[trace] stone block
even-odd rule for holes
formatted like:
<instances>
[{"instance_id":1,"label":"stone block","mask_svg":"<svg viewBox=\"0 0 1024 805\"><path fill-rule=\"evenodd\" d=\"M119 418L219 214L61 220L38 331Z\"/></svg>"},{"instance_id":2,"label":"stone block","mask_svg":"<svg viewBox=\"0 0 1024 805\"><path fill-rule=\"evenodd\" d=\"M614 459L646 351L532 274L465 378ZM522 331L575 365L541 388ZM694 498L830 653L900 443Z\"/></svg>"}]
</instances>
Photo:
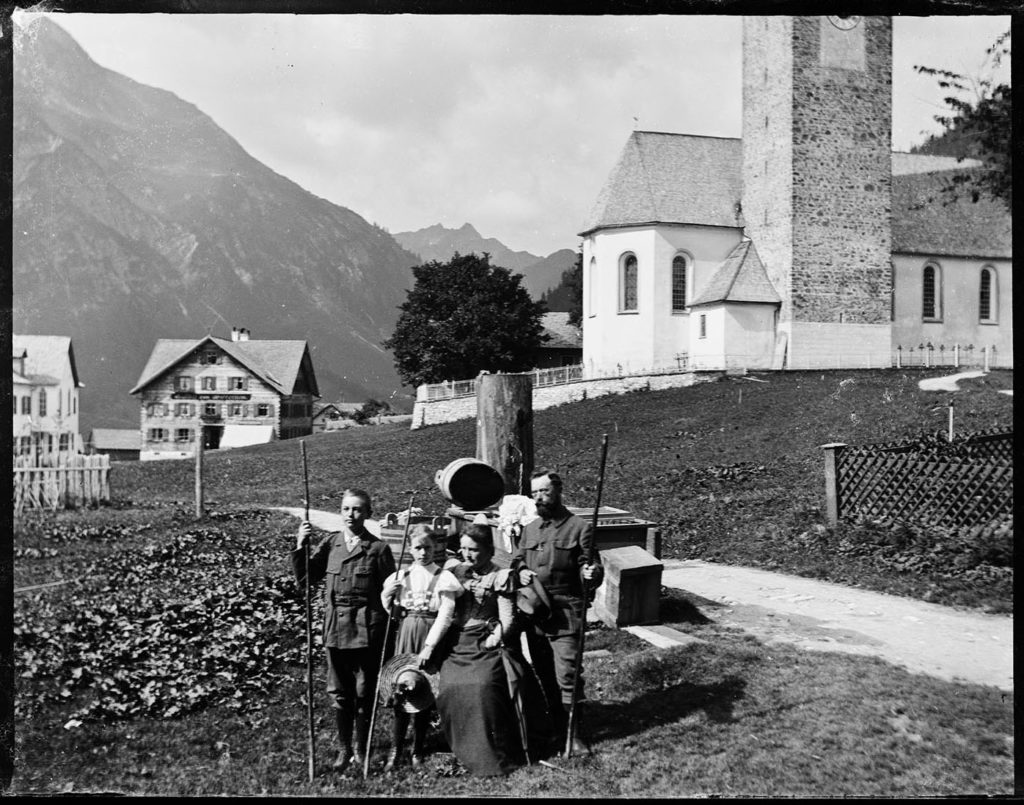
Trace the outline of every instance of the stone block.
<instances>
[{"instance_id":1,"label":"stone block","mask_svg":"<svg viewBox=\"0 0 1024 805\"><path fill-rule=\"evenodd\" d=\"M604 623L614 627L643 624L657 623L659 619L659 602L663 564L646 550L634 545L602 551L601 557L605 573L604 581L596 592L594 609Z\"/></svg>"}]
</instances>

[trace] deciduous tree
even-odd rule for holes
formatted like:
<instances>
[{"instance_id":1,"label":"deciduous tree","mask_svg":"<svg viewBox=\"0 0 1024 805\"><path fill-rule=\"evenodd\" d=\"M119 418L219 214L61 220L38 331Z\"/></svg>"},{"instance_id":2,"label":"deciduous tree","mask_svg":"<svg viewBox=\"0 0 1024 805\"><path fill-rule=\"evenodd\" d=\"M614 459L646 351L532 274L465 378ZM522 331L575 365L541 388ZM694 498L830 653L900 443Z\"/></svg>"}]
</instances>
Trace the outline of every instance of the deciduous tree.
<instances>
[{"instance_id":1,"label":"deciduous tree","mask_svg":"<svg viewBox=\"0 0 1024 805\"><path fill-rule=\"evenodd\" d=\"M518 372L533 368L537 349L545 338L541 321L545 305L533 301L521 283L522 277L503 267L491 265L489 253L461 255L456 253L448 263L434 261L412 268L416 283L404 301L393 335L382 343L393 352L398 373L410 385L472 378L484 370L495 372Z\"/></svg>"},{"instance_id":2,"label":"deciduous tree","mask_svg":"<svg viewBox=\"0 0 1024 805\"><path fill-rule=\"evenodd\" d=\"M918 153L949 155L964 159L977 159L983 163L985 170L957 171L944 189L951 201L966 194L975 202L984 193L1000 200L1012 210L1012 192L1011 89L1009 84L995 80L995 70L1011 55L1010 32L1006 30L986 51L985 75L975 80L954 72L919 65L914 68L920 73L937 77L939 86L952 93L943 99L949 109L949 114L936 115L934 119L946 128L942 134L930 137L925 143L913 150Z\"/></svg>"}]
</instances>

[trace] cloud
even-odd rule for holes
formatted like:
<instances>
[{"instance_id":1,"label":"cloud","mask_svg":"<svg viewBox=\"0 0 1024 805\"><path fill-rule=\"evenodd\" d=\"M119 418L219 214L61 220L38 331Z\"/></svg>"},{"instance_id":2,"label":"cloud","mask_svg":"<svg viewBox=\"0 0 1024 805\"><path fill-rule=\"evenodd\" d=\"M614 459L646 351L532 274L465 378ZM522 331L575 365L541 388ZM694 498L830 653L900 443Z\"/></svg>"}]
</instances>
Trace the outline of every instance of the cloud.
<instances>
[{"instance_id":1,"label":"cloud","mask_svg":"<svg viewBox=\"0 0 1024 805\"><path fill-rule=\"evenodd\" d=\"M633 128L738 138L741 125L740 16L322 15L53 14L96 61L140 81L169 90L202 109L258 159L310 190L394 231L468 222L511 247L541 254L576 245L576 233ZM980 55L1008 18L895 18L894 23L894 140L898 146L917 141L942 99L932 80L913 74L914 62L942 67L961 56Z\"/></svg>"}]
</instances>

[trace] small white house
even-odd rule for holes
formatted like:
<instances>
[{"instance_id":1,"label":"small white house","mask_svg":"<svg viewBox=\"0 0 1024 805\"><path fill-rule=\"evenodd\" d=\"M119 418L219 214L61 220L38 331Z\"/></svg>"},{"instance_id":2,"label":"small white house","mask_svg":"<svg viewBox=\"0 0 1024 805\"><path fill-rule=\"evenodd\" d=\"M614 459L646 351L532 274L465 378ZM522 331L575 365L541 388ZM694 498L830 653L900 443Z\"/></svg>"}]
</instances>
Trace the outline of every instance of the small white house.
<instances>
[{"instance_id":1,"label":"small white house","mask_svg":"<svg viewBox=\"0 0 1024 805\"><path fill-rule=\"evenodd\" d=\"M71 338L66 336L12 334L13 356L13 432L15 452L24 455L45 455L61 452L82 452L82 441L79 429L79 389L83 386L77 372Z\"/></svg>"}]
</instances>

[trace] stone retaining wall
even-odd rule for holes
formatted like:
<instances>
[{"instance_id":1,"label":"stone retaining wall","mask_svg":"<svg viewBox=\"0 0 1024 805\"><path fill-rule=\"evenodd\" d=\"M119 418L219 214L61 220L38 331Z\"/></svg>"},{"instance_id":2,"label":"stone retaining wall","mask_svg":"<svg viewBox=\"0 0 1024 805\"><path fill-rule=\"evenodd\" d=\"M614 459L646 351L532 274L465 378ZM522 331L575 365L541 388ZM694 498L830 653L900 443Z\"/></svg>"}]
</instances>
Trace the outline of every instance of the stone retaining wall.
<instances>
[{"instance_id":1,"label":"stone retaining wall","mask_svg":"<svg viewBox=\"0 0 1024 805\"><path fill-rule=\"evenodd\" d=\"M634 391L649 390L654 391L688 386L717 379L725 373L719 371L681 373L604 378L575 381L555 386L535 387L533 391L533 410L541 410L563 404L611 394L622 394ZM456 398L425 401L417 400L414 406L411 429L469 418L475 418L477 414L477 402L475 394Z\"/></svg>"}]
</instances>

